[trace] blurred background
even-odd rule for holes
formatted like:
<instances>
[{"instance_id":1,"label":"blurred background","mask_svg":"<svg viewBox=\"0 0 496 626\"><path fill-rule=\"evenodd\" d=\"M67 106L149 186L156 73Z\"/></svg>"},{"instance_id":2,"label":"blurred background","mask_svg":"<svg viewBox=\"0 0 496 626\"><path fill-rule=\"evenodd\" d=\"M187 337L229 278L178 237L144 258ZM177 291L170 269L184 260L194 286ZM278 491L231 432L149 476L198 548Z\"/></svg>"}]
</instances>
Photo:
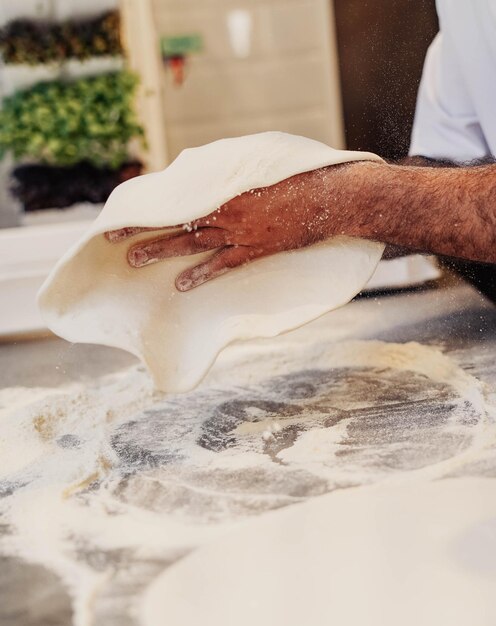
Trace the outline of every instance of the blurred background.
<instances>
[{"instance_id":1,"label":"blurred background","mask_svg":"<svg viewBox=\"0 0 496 626\"><path fill-rule=\"evenodd\" d=\"M2 157L0 168L0 337L42 329L33 296L58 257L82 234L115 186L130 177L165 167L182 149L229 136L273 130L305 135L336 147L372 151L392 160L407 154L417 91L425 53L437 30L435 0L124 0L2 0L0 7L0 153Z\"/></svg>"}]
</instances>

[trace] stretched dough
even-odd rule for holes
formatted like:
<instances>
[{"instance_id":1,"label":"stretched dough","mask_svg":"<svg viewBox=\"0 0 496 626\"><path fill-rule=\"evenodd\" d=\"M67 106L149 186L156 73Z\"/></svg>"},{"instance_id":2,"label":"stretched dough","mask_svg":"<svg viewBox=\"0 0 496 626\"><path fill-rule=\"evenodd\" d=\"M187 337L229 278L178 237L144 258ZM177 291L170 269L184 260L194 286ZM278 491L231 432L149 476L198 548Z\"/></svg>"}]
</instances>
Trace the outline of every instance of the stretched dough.
<instances>
[{"instance_id":1,"label":"stretched dough","mask_svg":"<svg viewBox=\"0 0 496 626\"><path fill-rule=\"evenodd\" d=\"M40 290L38 301L44 320L53 332L72 342L97 343L122 348L141 358L149 369L158 388L170 392L186 391L194 387L206 373L220 351L232 341L272 336L297 327L346 303L362 289L372 274L383 252L383 244L342 237L301 250L282 253L262 259L228 273L189 292L179 294L174 285L175 277L184 269L200 262L212 253L171 259L139 269L128 267L126 253L130 243L109 244L103 236L105 231L126 227L162 227L178 225L207 215L233 197L251 189L272 185L291 176L328 165L357 160L381 160L374 154L336 150L313 140L276 131L217 141L201 147L186 150L165 170L128 180L114 190L101 213L84 236L61 258ZM134 241L154 235L149 232L136 237Z\"/></svg>"}]
</instances>

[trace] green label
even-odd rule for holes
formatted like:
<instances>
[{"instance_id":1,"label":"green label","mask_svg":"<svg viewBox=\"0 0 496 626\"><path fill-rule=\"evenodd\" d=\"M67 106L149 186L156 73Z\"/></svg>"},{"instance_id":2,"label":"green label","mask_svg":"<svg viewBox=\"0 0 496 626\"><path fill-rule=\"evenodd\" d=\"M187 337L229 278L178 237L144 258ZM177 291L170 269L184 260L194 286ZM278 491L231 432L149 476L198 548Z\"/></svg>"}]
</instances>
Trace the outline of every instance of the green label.
<instances>
[{"instance_id":1,"label":"green label","mask_svg":"<svg viewBox=\"0 0 496 626\"><path fill-rule=\"evenodd\" d=\"M164 57L178 56L182 56L202 51L203 47L203 40L201 35L197 34L183 34L185 35L169 36L163 36L160 41L161 48L161 52Z\"/></svg>"}]
</instances>

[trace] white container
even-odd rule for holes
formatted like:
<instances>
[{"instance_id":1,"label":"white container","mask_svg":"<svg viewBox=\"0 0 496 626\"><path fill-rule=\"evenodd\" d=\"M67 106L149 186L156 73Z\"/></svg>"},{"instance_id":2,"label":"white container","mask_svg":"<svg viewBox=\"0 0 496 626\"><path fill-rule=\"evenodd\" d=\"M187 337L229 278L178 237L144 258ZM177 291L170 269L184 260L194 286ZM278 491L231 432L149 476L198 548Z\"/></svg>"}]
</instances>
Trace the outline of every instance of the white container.
<instances>
[{"instance_id":1,"label":"white container","mask_svg":"<svg viewBox=\"0 0 496 626\"><path fill-rule=\"evenodd\" d=\"M58 20L89 18L100 15L108 11L114 10L118 8L118 0L52 0L53 4L53 17Z\"/></svg>"},{"instance_id":2,"label":"white container","mask_svg":"<svg viewBox=\"0 0 496 626\"><path fill-rule=\"evenodd\" d=\"M102 56L93 58L83 61L72 59L61 64L57 63L34 65L20 64L2 66L0 74L0 93L4 98L20 90L26 89L38 83L62 79L71 80L115 72L124 68L124 59L119 56Z\"/></svg>"},{"instance_id":3,"label":"white container","mask_svg":"<svg viewBox=\"0 0 496 626\"><path fill-rule=\"evenodd\" d=\"M1 88L1 94L4 98L20 90L26 89L38 83L50 81L58 79L61 73L61 66L56 63L51 64L37 65L18 64L14 65L3 65L0 72Z\"/></svg>"},{"instance_id":4,"label":"white container","mask_svg":"<svg viewBox=\"0 0 496 626\"><path fill-rule=\"evenodd\" d=\"M0 5L0 27L13 20L23 18L53 20L82 19L89 18L100 15L108 11L117 9L119 4L118 0L1 0Z\"/></svg>"},{"instance_id":5,"label":"white container","mask_svg":"<svg viewBox=\"0 0 496 626\"><path fill-rule=\"evenodd\" d=\"M82 78L115 72L122 70L124 66L124 59L119 56L104 56L100 57L93 57L87 60L81 61L74 59L68 60L63 64L61 72L61 77L65 79L70 79L74 80Z\"/></svg>"}]
</instances>

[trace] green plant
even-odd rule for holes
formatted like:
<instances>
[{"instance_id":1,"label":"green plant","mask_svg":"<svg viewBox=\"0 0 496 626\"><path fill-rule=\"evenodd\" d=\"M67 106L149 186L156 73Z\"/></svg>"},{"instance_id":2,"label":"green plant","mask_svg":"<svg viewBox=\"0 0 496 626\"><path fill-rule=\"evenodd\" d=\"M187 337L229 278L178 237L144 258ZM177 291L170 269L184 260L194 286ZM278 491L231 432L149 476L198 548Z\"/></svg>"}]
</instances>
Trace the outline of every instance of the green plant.
<instances>
[{"instance_id":1,"label":"green plant","mask_svg":"<svg viewBox=\"0 0 496 626\"><path fill-rule=\"evenodd\" d=\"M3 101L3 107L0 111L0 156L9 150L16 159L25 158L53 165L70 165L85 160L97 166L119 167L127 158L128 144L131 138L144 136L133 109L133 97L137 81L133 74L123 71L66 83L57 81L38 84L30 89L18 92Z\"/></svg>"},{"instance_id":2,"label":"green plant","mask_svg":"<svg viewBox=\"0 0 496 626\"><path fill-rule=\"evenodd\" d=\"M96 56L109 55L113 56L122 54L122 48L120 38L120 21L118 11L113 11L89 20L55 23L23 19L11 22L0 30L0 52L5 64L28 64L33 65L54 62L62 62L69 59L76 59L83 60Z\"/></svg>"}]
</instances>

